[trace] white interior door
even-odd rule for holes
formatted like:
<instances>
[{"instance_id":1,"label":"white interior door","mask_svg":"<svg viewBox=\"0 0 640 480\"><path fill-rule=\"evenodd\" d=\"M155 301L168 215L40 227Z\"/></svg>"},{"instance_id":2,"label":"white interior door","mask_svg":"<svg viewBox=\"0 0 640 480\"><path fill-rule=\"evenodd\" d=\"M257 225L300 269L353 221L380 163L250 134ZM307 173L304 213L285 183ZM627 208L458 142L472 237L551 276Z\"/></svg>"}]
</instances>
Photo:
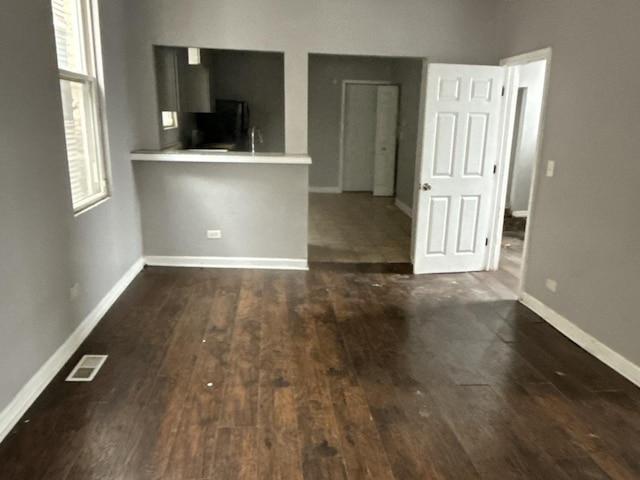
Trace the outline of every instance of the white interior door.
<instances>
[{"instance_id":1,"label":"white interior door","mask_svg":"<svg viewBox=\"0 0 640 480\"><path fill-rule=\"evenodd\" d=\"M395 185L396 149L398 109L399 87L394 85L377 87L377 97L375 143L374 176L373 196L390 196L394 195Z\"/></svg>"},{"instance_id":2,"label":"white interior door","mask_svg":"<svg viewBox=\"0 0 640 480\"><path fill-rule=\"evenodd\" d=\"M373 185L375 146L376 118L377 90L378 86L373 84L345 84L343 168L343 191L372 191Z\"/></svg>"},{"instance_id":3,"label":"white interior door","mask_svg":"<svg viewBox=\"0 0 640 480\"><path fill-rule=\"evenodd\" d=\"M428 69L421 158L419 160L417 179L419 183L415 201L413 262L415 273L434 273L476 271L486 269L489 250L487 246L494 200L496 176L494 172L498 161L501 121L502 91L505 79L505 67L431 64Z\"/></svg>"}]
</instances>

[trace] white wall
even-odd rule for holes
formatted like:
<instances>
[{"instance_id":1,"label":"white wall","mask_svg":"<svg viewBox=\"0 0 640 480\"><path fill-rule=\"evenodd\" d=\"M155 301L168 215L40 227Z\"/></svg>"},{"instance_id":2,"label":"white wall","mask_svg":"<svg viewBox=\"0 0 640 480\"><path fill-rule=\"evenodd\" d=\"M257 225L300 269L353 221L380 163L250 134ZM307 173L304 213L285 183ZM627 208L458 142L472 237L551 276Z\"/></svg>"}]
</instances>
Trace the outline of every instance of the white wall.
<instances>
[{"instance_id":1,"label":"white wall","mask_svg":"<svg viewBox=\"0 0 640 480\"><path fill-rule=\"evenodd\" d=\"M640 160L639 110L640 60L638 53L638 26L640 22L640 2L628 0L606 2L598 0L537 0L506 3L502 6L503 57L549 46L553 49L542 159L556 161L555 176L549 179L540 172L537 200L532 207L529 265L525 279L525 291L636 365L640 365L639 279L640 275L640 252L637 245L640 234ZM557 280L558 288L555 294L545 289L546 278Z\"/></svg>"},{"instance_id":2,"label":"white wall","mask_svg":"<svg viewBox=\"0 0 640 480\"><path fill-rule=\"evenodd\" d=\"M65 341L79 324L141 255L141 240L131 167L128 159L129 141L126 88L124 82L124 54L121 1L102 0L101 7L104 30L105 77L113 186L113 198L75 218L71 203L50 2L45 0L3 2L0 18L0 191L0 403L0 413L45 362ZM71 303L69 289L77 281L80 285L80 297Z\"/></svg>"},{"instance_id":3,"label":"white wall","mask_svg":"<svg viewBox=\"0 0 640 480\"><path fill-rule=\"evenodd\" d=\"M274 0L267 2L255 0L137 0L127 3L127 29L130 35L129 49L132 109L136 148L157 148L159 143L156 125L155 85L153 81L152 44L234 49L281 51L285 53L285 124L286 152L291 153L307 153L307 62L309 52L318 53L427 57L433 61L480 63L497 61L495 18L497 2L493 0L405 0L394 2L363 0L301 2L297 0Z\"/></svg>"}]
</instances>

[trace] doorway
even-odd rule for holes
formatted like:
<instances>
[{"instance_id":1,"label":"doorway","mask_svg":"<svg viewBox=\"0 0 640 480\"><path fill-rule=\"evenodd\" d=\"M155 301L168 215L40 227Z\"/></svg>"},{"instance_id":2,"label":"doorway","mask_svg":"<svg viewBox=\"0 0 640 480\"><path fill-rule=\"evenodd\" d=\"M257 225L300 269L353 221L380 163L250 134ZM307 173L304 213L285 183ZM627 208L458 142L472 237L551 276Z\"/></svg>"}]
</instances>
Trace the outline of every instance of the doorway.
<instances>
[{"instance_id":1,"label":"doorway","mask_svg":"<svg viewBox=\"0 0 640 480\"><path fill-rule=\"evenodd\" d=\"M410 263L411 216L418 130L420 87L423 80L422 59L395 57L309 54L309 153L314 160L310 169L309 224L309 262L380 263ZM361 120L352 120L348 112L345 119L345 103L362 111ZM385 105L393 107L391 114L379 115ZM376 131L388 131L390 135L376 135ZM377 177L387 181L377 181L376 170L383 173ZM364 107L355 100L365 98ZM350 149L345 158L344 146Z\"/></svg>"},{"instance_id":2,"label":"doorway","mask_svg":"<svg viewBox=\"0 0 640 480\"><path fill-rule=\"evenodd\" d=\"M518 296L523 292L523 282L528 260L528 245L531 232L535 227L532 216L535 206L537 191L537 184L542 170L540 166L542 161L540 156L552 49L548 48L501 60L501 64L509 69L508 96L505 117L509 128L505 129L503 160L506 168L502 177L503 188L498 190L501 194L498 203L499 213L504 213L503 221L495 233L503 239L491 269L497 269L502 256L507 263L513 254L509 250L515 245L520 257ZM547 176L553 176L553 170L546 172Z\"/></svg>"},{"instance_id":3,"label":"doorway","mask_svg":"<svg viewBox=\"0 0 640 480\"><path fill-rule=\"evenodd\" d=\"M371 192L346 192L338 194L311 193L309 197L309 244L308 248L309 262L363 263L410 263L409 253L411 234L411 219L396 207L392 197L374 197Z\"/></svg>"},{"instance_id":4,"label":"doorway","mask_svg":"<svg viewBox=\"0 0 640 480\"><path fill-rule=\"evenodd\" d=\"M425 107L420 130L423 137L419 144L414 210L412 261L415 273L450 273L498 269L502 239L512 145L521 72L527 95L521 97L521 127L517 130L520 137L515 146L517 152L527 151L527 155L519 155L529 159L529 177L524 189L529 201L524 212L532 211L535 205L536 177L543 111L551 49L547 49L504 60L501 66L434 64L428 66L428 82L424 83L421 104ZM541 60L544 72L528 86L524 83L529 65ZM523 184L515 174L521 165L515 162L511 186ZM526 268L526 238L525 234L523 270Z\"/></svg>"},{"instance_id":5,"label":"doorway","mask_svg":"<svg viewBox=\"0 0 640 480\"><path fill-rule=\"evenodd\" d=\"M546 61L539 60L532 62L512 67L518 70L517 96L506 196L505 220L503 231L506 235L524 240L527 219L529 215L529 207L534 166L537 156L537 143L541 117Z\"/></svg>"}]
</instances>

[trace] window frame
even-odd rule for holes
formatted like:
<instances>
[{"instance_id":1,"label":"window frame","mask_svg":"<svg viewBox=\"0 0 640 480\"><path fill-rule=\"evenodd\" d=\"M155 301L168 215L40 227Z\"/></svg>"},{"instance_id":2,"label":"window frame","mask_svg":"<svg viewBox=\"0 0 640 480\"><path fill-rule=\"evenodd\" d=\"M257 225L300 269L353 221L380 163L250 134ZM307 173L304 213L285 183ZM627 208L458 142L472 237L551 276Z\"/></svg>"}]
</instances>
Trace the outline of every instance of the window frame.
<instances>
[{"instance_id":1,"label":"window frame","mask_svg":"<svg viewBox=\"0 0 640 480\"><path fill-rule=\"evenodd\" d=\"M85 172L89 169L93 170L83 176L94 184L90 193L79 198L74 198L74 191L71 182L71 163L66 140L67 134L65 125L65 146L73 209L75 215L79 214L91 208L111 196L111 177L108 145L107 124L104 106L104 100L103 77L98 8L97 0L71 0L77 8L79 48L82 63L81 68L86 72L74 71L58 67L58 77L61 86L63 81L72 84L81 85L82 89L89 101L83 116L85 127L83 131L83 139L86 144L91 143L90 154L93 159L82 164ZM62 87L60 87L61 102L63 101L62 94ZM56 58L59 62L58 53L56 44Z\"/></svg>"}]
</instances>

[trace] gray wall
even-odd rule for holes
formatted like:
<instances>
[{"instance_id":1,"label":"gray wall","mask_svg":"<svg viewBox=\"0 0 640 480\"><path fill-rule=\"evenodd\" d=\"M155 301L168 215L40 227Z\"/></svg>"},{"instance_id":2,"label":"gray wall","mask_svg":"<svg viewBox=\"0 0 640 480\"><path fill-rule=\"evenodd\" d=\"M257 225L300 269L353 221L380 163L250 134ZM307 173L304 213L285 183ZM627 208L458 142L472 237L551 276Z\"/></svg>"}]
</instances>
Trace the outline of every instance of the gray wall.
<instances>
[{"instance_id":1,"label":"gray wall","mask_svg":"<svg viewBox=\"0 0 640 480\"><path fill-rule=\"evenodd\" d=\"M415 159L416 151L422 63L420 59L311 54L309 58L309 153L313 160L310 176L310 187L337 187L339 182L339 148L342 90L342 80L385 81L400 85L400 92L397 169L396 182L396 196L410 208L413 201L413 179L415 175Z\"/></svg>"},{"instance_id":2,"label":"gray wall","mask_svg":"<svg viewBox=\"0 0 640 480\"><path fill-rule=\"evenodd\" d=\"M307 259L308 177L308 165L232 164L204 163L200 164L157 162L136 162L135 173L140 198L145 256L183 256L250 257L296 259ZM222 229L222 238L213 240L206 239L206 230Z\"/></svg>"},{"instance_id":3,"label":"gray wall","mask_svg":"<svg viewBox=\"0 0 640 480\"><path fill-rule=\"evenodd\" d=\"M309 55L309 115L308 119L309 143L309 153L313 160L313 164L310 170L310 187L337 187L339 182L339 148L342 90L342 80L390 81L393 63L392 59L377 57L366 57L323 55Z\"/></svg>"},{"instance_id":4,"label":"gray wall","mask_svg":"<svg viewBox=\"0 0 640 480\"><path fill-rule=\"evenodd\" d=\"M366 0L301 2L297 0L274 0L266 2L257 0L183 0L175 1L138 0L127 3L126 27L130 37L128 52L134 136L134 147L139 148L157 148L159 144L156 116L155 86L153 79L152 44L185 45L210 48L256 50L285 52L285 148L288 153L307 153L308 53L426 57L433 61L444 61L462 63L497 63L496 8L503 2L496 0L403 0L399 2L373 2Z\"/></svg>"},{"instance_id":5,"label":"gray wall","mask_svg":"<svg viewBox=\"0 0 640 480\"><path fill-rule=\"evenodd\" d=\"M416 59L397 59L394 63L394 67L392 71L392 81L401 85L399 117L398 122L398 150L396 180L396 198L410 208L413 208L413 198L415 186L416 153L417 149L420 102L420 90L422 78L422 60Z\"/></svg>"},{"instance_id":6,"label":"gray wall","mask_svg":"<svg viewBox=\"0 0 640 480\"><path fill-rule=\"evenodd\" d=\"M46 0L14 1L3 2L0 18L0 185L0 357L0 412L141 255L141 237L129 158L128 100L124 80L123 1L105 0L101 3L106 94L113 188L113 198L74 218L71 203L50 2ZM71 303L69 289L77 281L80 285L80 297Z\"/></svg>"},{"instance_id":7,"label":"gray wall","mask_svg":"<svg viewBox=\"0 0 640 480\"><path fill-rule=\"evenodd\" d=\"M285 148L284 117L284 57L281 53L216 50L205 53L210 60L212 87L214 98L228 100L243 100L249 103L251 124L259 127L262 133L264 143L260 144L256 137L256 152L284 152Z\"/></svg>"},{"instance_id":8,"label":"gray wall","mask_svg":"<svg viewBox=\"0 0 640 480\"><path fill-rule=\"evenodd\" d=\"M613 3L596 0L542 0L504 3L502 25L504 32L504 56L549 46L553 47L547 112L541 159L556 161L555 177L544 177L544 167L540 173L536 202L532 205L530 254L524 290L634 363L640 365L639 279L640 261L638 242L640 235L640 162L638 158L640 143L638 116L640 109L640 57L637 53L640 18L640 3L628 0ZM554 294L544 288L547 277L558 281L558 291Z\"/></svg>"}]
</instances>

